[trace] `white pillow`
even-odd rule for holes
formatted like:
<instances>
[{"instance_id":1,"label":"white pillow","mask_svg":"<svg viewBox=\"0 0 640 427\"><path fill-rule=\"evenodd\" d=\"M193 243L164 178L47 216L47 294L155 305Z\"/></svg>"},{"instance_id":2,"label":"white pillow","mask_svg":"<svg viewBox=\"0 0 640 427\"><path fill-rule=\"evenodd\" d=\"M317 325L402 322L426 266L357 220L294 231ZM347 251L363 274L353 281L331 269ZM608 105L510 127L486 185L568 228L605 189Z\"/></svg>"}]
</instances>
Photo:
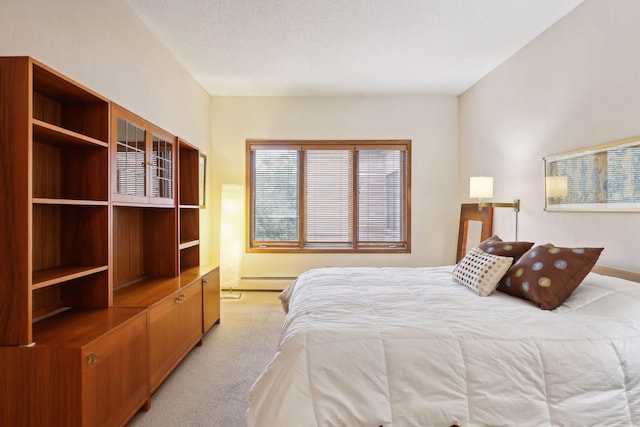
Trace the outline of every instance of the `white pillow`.
<instances>
[{"instance_id":1,"label":"white pillow","mask_svg":"<svg viewBox=\"0 0 640 427\"><path fill-rule=\"evenodd\" d=\"M462 260L458 263L453 272L454 280L470 289L480 296L488 296L493 292L502 278L507 272L513 262L513 258L493 255L487 253L476 247L470 250Z\"/></svg>"}]
</instances>

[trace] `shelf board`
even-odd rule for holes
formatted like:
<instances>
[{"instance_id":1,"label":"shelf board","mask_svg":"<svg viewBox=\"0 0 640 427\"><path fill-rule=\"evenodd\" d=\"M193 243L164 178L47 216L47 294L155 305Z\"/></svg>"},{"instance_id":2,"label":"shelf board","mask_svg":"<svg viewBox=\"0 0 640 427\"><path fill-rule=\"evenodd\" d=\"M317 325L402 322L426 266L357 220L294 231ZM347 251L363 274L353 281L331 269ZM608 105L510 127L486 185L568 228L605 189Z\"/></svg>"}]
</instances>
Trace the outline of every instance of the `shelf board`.
<instances>
[{"instance_id":1,"label":"shelf board","mask_svg":"<svg viewBox=\"0 0 640 427\"><path fill-rule=\"evenodd\" d=\"M181 242L179 245L179 250L187 249L192 247L197 246L201 243L200 242L199 240L191 240L193 241Z\"/></svg>"},{"instance_id":2,"label":"shelf board","mask_svg":"<svg viewBox=\"0 0 640 427\"><path fill-rule=\"evenodd\" d=\"M34 141L39 142L57 145L80 145L104 147L108 147L108 143L73 131L68 130L63 128L34 118L32 119L33 127L33 137Z\"/></svg>"},{"instance_id":3,"label":"shelf board","mask_svg":"<svg viewBox=\"0 0 640 427\"><path fill-rule=\"evenodd\" d=\"M185 204L180 204L179 207L181 209L198 209L200 208L199 205Z\"/></svg>"},{"instance_id":4,"label":"shelf board","mask_svg":"<svg viewBox=\"0 0 640 427\"><path fill-rule=\"evenodd\" d=\"M86 266L64 267L60 267L36 271L33 272L32 281L33 279L32 289L34 290L75 279L108 270L107 264L102 266Z\"/></svg>"},{"instance_id":5,"label":"shelf board","mask_svg":"<svg viewBox=\"0 0 640 427\"><path fill-rule=\"evenodd\" d=\"M33 204L54 205L60 205L83 206L108 206L108 201L85 200L71 199L42 198L33 198Z\"/></svg>"}]
</instances>

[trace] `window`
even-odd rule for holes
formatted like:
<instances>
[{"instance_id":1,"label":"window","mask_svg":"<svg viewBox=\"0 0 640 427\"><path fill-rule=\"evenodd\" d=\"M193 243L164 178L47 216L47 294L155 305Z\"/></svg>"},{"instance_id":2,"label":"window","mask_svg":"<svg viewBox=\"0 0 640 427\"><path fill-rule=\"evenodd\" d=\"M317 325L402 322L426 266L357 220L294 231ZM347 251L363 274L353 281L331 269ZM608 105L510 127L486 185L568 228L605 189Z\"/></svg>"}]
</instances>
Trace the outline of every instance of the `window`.
<instances>
[{"instance_id":1,"label":"window","mask_svg":"<svg viewBox=\"0 0 640 427\"><path fill-rule=\"evenodd\" d=\"M247 140L247 166L250 189L249 196L249 251L343 251L409 252L410 219L410 141L279 141Z\"/></svg>"}]
</instances>

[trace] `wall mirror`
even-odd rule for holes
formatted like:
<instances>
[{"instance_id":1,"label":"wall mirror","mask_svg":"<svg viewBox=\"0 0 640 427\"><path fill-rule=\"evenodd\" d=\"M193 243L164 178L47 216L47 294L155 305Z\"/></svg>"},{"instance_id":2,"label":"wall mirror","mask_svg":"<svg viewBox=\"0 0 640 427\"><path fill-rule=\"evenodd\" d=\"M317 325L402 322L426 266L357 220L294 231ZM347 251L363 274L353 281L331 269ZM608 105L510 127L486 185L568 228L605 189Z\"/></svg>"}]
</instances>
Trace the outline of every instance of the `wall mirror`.
<instances>
[{"instance_id":1,"label":"wall mirror","mask_svg":"<svg viewBox=\"0 0 640 427\"><path fill-rule=\"evenodd\" d=\"M545 211L640 211L640 136L620 141L565 153L545 157Z\"/></svg>"},{"instance_id":2,"label":"wall mirror","mask_svg":"<svg viewBox=\"0 0 640 427\"><path fill-rule=\"evenodd\" d=\"M462 259L470 249L476 246L482 241L492 236L493 212L493 207L485 207L478 210L478 204L461 204L456 263Z\"/></svg>"}]
</instances>

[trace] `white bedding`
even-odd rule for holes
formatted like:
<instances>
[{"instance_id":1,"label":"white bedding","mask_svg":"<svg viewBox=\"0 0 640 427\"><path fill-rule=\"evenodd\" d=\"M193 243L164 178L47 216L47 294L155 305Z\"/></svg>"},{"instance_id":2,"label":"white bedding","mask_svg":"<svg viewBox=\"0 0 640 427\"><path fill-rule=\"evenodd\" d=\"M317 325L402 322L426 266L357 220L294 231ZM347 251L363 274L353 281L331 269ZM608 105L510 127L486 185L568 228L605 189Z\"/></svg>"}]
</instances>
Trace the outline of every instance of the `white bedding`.
<instances>
[{"instance_id":1,"label":"white bedding","mask_svg":"<svg viewBox=\"0 0 640 427\"><path fill-rule=\"evenodd\" d=\"M591 273L562 306L547 312L524 300L497 292L482 298L452 280L452 267L428 268L329 268L306 271L280 296L289 309L275 356L251 390L247 421L249 427L362 426L550 426L631 426L640 424L640 284Z\"/></svg>"}]
</instances>

